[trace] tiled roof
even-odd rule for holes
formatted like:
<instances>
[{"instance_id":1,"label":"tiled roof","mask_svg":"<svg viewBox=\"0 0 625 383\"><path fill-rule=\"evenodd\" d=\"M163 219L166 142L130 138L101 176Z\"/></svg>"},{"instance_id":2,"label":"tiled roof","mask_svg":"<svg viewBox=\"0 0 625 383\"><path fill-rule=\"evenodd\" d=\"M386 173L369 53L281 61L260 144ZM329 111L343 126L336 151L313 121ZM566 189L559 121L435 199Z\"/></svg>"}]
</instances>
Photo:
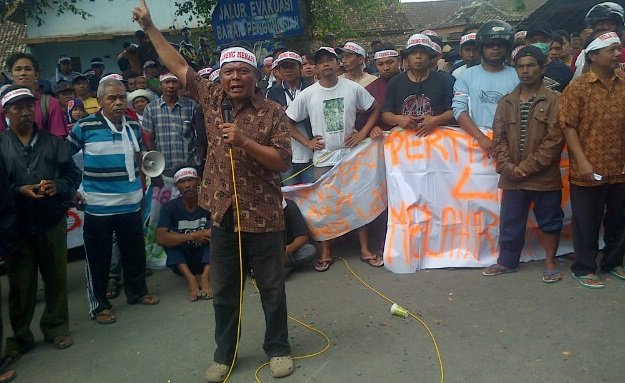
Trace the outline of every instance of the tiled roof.
<instances>
[{"instance_id":1,"label":"tiled roof","mask_svg":"<svg viewBox=\"0 0 625 383\"><path fill-rule=\"evenodd\" d=\"M547 0L523 0L525 6L525 10L521 12L513 11L513 2L510 0L490 0L493 5L507 13L528 15L535 11L538 8L547 2Z\"/></svg>"},{"instance_id":2,"label":"tiled roof","mask_svg":"<svg viewBox=\"0 0 625 383\"><path fill-rule=\"evenodd\" d=\"M603 0L549 0L542 6L537 9L524 21L518 27L524 29L529 25L535 21L545 21L551 24L553 30L562 29L572 32L578 32L585 28L584 19L586 14L590 8L596 4L603 2ZM610 0L621 5L625 8L625 0Z\"/></svg>"},{"instance_id":3,"label":"tiled roof","mask_svg":"<svg viewBox=\"0 0 625 383\"><path fill-rule=\"evenodd\" d=\"M441 1L413 2L400 4L402 9L412 24L415 30L427 29L436 27L459 9L465 1L461 0L443 0Z\"/></svg>"},{"instance_id":4,"label":"tiled roof","mask_svg":"<svg viewBox=\"0 0 625 383\"><path fill-rule=\"evenodd\" d=\"M26 48L26 45L20 42L26 37L26 27L27 26L10 21L0 22L0 66L3 71L4 69L6 58L11 54L19 51L24 52Z\"/></svg>"},{"instance_id":5,"label":"tiled roof","mask_svg":"<svg viewBox=\"0 0 625 383\"><path fill-rule=\"evenodd\" d=\"M377 14L371 14L364 10L354 9L351 27L357 35L364 36L379 36L400 33L404 31L412 30L412 24L406 15L399 6L389 2L390 3L385 12Z\"/></svg>"},{"instance_id":6,"label":"tiled roof","mask_svg":"<svg viewBox=\"0 0 625 383\"><path fill-rule=\"evenodd\" d=\"M459 9L450 17L438 25L436 25L437 28L469 24L473 23L477 24L481 24L494 19L505 21L512 25L513 27L525 19L526 15L516 14L512 14L505 12L494 5L490 1L487 0L483 1L476 1Z\"/></svg>"}]
</instances>

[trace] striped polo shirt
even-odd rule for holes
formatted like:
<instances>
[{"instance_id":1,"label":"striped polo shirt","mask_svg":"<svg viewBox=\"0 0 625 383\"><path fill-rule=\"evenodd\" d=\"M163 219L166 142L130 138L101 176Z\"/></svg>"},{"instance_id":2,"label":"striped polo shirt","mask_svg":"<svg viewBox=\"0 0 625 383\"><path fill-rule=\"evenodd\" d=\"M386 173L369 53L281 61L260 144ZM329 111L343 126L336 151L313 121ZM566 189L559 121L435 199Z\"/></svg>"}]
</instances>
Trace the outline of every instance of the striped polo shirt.
<instances>
[{"instance_id":1,"label":"striped polo shirt","mask_svg":"<svg viewBox=\"0 0 625 383\"><path fill-rule=\"evenodd\" d=\"M139 211L143 193L140 172L135 159L135 180L130 182L125 164L124 148L122 144L122 134L113 132L109 127L100 112L80 120L76 123L67 139L73 154L83 149L84 168L82 184L83 193L86 203L85 212L90 214L99 216L129 213ZM139 123L135 121L127 119L128 124L134 133L141 150L143 147Z\"/></svg>"}]
</instances>

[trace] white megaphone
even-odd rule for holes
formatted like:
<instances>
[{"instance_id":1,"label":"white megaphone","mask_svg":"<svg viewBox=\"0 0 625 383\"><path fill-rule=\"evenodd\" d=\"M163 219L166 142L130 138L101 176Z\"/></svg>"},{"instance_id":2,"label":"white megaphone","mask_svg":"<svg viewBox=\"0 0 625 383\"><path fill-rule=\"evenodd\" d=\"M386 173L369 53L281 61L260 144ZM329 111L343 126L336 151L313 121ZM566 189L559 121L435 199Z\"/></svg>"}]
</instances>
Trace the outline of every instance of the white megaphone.
<instances>
[{"instance_id":1,"label":"white megaphone","mask_svg":"<svg viewBox=\"0 0 625 383\"><path fill-rule=\"evenodd\" d=\"M142 160L142 170L146 176L154 178L160 176L164 170L165 166L165 161L164 157L160 152L156 151L148 151L143 155Z\"/></svg>"}]
</instances>

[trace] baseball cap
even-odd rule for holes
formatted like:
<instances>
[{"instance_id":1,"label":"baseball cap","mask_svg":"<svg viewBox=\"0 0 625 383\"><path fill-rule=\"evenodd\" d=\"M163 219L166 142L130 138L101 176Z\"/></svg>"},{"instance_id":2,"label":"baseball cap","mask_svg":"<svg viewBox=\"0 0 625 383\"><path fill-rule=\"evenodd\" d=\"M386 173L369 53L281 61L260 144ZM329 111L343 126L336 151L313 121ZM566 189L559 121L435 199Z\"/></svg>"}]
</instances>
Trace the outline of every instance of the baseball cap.
<instances>
[{"instance_id":1,"label":"baseball cap","mask_svg":"<svg viewBox=\"0 0 625 383\"><path fill-rule=\"evenodd\" d=\"M366 50L364 48L357 44L353 42L348 42L344 44L342 48L336 48L336 50L340 53L348 53L357 54L363 57L367 56Z\"/></svg>"},{"instance_id":2,"label":"baseball cap","mask_svg":"<svg viewBox=\"0 0 625 383\"><path fill-rule=\"evenodd\" d=\"M143 69L145 69L152 66L156 67L158 65L154 62L155 61L149 60L145 62L143 66Z\"/></svg>"},{"instance_id":3,"label":"baseball cap","mask_svg":"<svg viewBox=\"0 0 625 383\"><path fill-rule=\"evenodd\" d=\"M71 59L70 57L66 55L63 55L58 58L58 64L60 64L64 62L69 61L71 64Z\"/></svg>"},{"instance_id":4,"label":"baseball cap","mask_svg":"<svg viewBox=\"0 0 625 383\"><path fill-rule=\"evenodd\" d=\"M64 91L71 90L73 91L73 87L71 83L67 81L63 80L57 82L54 88L54 93L57 94Z\"/></svg>"},{"instance_id":5,"label":"baseball cap","mask_svg":"<svg viewBox=\"0 0 625 383\"><path fill-rule=\"evenodd\" d=\"M288 61L296 62L302 65L303 61L300 55L294 52L290 51L287 51L282 53L274 60L273 65L278 66L283 62Z\"/></svg>"},{"instance_id":6,"label":"baseball cap","mask_svg":"<svg viewBox=\"0 0 625 383\"><path fill-rule=\"evenodd\" d=\"M3 108L7 107L18 101L25 99L30 99L34 100L35 98L31 91L26 87L10 85L0 94L0 103Z\"/></svg>"},{"instance_id":7,"label":"baseball cap","mask_svg":"<svg viewBox=\"0 0 625 383\"><path fill-rule=\"evenodd\" d=\"M334 48L323 46L322 46L315 52L314 57L315 63L319 58L323 56L331 56L335 58L336 59L338 59L338 56Z\"/></svg>"},{"instance_id":8,"label":"baseball cap","mask_svg":"<svg viewBox=\"0 0 625 383\"><path fill-rule=\"evenodd\" d=\"M104 63L102 59L96 57L91 59L91 65L92 67L98 65L104 66Z\"/></svg>"}]
</instances>

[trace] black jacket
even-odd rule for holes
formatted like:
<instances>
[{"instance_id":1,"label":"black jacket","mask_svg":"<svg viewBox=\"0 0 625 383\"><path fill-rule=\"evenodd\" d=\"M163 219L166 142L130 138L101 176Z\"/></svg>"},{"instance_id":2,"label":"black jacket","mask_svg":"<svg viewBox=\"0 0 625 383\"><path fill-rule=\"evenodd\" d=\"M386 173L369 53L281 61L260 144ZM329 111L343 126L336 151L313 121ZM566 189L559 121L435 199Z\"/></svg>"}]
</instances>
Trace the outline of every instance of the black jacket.
<instances>
[{"instance_id":1,"label":"black jacket","mask_svg":"<svg viewBox=\"0 0 625 383\"><path fill-rule=\"evenodd\" d=\"M13 253L15 244L15 233L16 211L14 198L11 192L10 185L3 163L1 156L0 158L0 258L5 258Z\"/></svg>"},{"instance_id":2,"label":"black jacket","mask_svg":"<svg viewBox=\"0 0 625 383\"><path fill-rule=\"evenodd\" d=\"M4 169L7 175L11 190L16 202L17 212L17 226L20 232L39 233L46 231L59 222L65 216L67 208L62 203L72 199L81 181L81 173L72 160L67 145L64 140L51 134L46 131L35 128L32 140L29 145L23 145L16 136L12 129L0 133L0 155ZM57 195L36 200L22 196L19 190L22 185L37 184L42 180L50 180L55 182L57 187Z\"/></svg>"},{"instance_id":3,"label":"black jacket","mask_svg":"<svg viewBox=\"0 0 625 383\"><path fill-rule=\"evenodd\" d=\"M282 85L276 84L267 91L266 98L276 102L281 105L286 109L287 105L287 98L286 91ZM303 121L307 133L309 138L312 138L312 129L309 117ZM302 90L307 87L307 86L303 79L300 79L300 90Z\"/></svg>"}]
</instances>

